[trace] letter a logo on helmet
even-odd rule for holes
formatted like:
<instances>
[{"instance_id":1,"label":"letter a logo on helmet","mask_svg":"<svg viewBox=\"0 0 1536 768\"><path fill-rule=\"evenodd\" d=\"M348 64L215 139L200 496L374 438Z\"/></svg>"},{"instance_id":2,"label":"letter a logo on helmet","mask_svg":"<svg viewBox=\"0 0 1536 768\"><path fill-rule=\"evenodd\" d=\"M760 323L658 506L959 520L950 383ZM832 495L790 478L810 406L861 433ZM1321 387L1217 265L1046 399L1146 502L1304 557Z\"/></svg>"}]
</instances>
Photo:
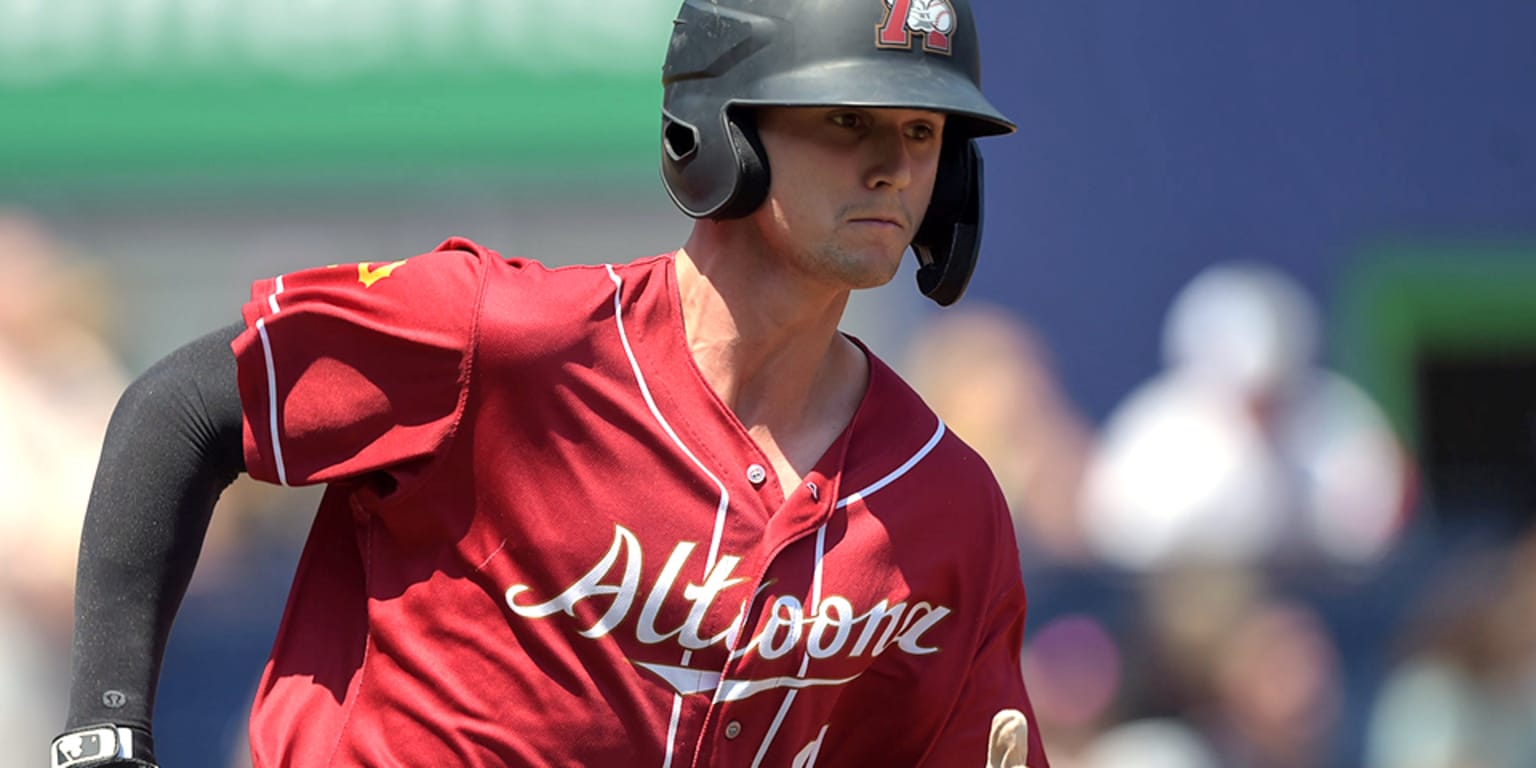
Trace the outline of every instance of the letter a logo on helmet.
<instances>
[{"instance_id":1,"label":"letter a logo on helmet","mask_svg":"<svg viewBox=\"0 0 1536 768\"><path fill-rule=\"evenodd\" d=\"M949 0L884 0L886 7L884 19L877 27L877 46L884 48L911 49L912 35L916 33L924 35L924 50L947 55L951 53L951 36L955 27L955 11Z\"/></svg>"}]
</instances>

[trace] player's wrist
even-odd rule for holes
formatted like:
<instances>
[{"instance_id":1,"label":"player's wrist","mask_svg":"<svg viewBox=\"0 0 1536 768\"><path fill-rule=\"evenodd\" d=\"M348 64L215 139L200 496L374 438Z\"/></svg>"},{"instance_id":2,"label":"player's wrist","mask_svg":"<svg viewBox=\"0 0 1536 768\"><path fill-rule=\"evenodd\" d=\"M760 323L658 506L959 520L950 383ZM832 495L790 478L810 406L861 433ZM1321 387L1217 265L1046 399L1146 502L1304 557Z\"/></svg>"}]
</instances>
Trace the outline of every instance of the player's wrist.
<instances>
[{"instance_id":1,"label":"player's wrist","mask_svg":"<svg viewBox=\"0 0 1536 768\"><path fill-rule=\"evenodd\" d=\"M49 768L157 768L153 752L153 737L148 731L138 727L109 723L99 723L70 729L54 739L50 748Z\"/></svg>"}]
</instances>

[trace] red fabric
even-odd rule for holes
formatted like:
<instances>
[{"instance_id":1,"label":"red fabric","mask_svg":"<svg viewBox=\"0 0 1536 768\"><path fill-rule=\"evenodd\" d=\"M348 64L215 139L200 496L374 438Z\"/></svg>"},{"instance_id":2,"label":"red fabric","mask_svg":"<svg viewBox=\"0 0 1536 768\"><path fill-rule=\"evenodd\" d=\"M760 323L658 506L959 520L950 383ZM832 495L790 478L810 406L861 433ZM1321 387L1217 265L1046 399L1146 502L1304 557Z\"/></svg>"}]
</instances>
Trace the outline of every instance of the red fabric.
<instances>
[{"instance_id":1,"label":"red fabric","mask_svg":"<svg viewBox=\"0 0 1536 768\"><path fill-rule=\"evenodd\" d=\"M247 422L246 455L253 475L276 480L279 449L288 482L330 482L252 713L251 734L255 766L752 765L983 765L992 714L1008 706L1030 712L1019 664L1025 601L1008 512L991 474L974 452L945 432L909 387L873 356L870 387L853 423L784 503L769 462L703 381L687 352L670 255L614 267L545 268L453 240L365 285L380 265L306 271L256 284L236 350ZM768 469L768 481L754 488L746 470L754 463ZM1036 736L1031 766L1047 766Z\"/></svg>"}]
</instances>

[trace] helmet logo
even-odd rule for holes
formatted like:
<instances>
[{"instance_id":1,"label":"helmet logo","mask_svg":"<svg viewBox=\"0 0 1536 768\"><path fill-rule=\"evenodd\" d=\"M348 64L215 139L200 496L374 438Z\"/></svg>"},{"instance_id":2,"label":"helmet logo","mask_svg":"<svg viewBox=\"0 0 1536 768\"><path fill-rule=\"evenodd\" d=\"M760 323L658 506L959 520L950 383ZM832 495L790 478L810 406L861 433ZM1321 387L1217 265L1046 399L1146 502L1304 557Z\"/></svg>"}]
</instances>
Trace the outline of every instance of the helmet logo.
<instances>
[{"instance_id":1,"label":"helmet logo","mask_svg":"<svg viewBox=\"0 0 1536 768\"><path fill-rule=\"evenodd\" d=\"M884 0L886 6L885 17L877 27L877 46L883 48L911 49L913 33L924 35L924 50L947 55L951 53L951 35L955 26L955 12L950 0Z\"/></svg>"}]
</instances>

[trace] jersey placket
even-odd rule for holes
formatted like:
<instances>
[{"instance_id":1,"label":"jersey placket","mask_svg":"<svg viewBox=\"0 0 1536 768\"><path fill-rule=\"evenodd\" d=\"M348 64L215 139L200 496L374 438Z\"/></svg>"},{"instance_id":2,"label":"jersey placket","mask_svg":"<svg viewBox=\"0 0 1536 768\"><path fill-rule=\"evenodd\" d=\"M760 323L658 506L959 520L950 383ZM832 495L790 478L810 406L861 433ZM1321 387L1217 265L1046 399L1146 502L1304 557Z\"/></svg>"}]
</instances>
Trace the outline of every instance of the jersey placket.
<instances>
[{"instance_id":1,"label":"jersey placket","mask_svg":"<svg viewBox=\"0 0 1536 768\"><path fill-rule=\"evenodd\" d=\"M653 414L706 478L719 487L724 501L713 527L712 541L755 541L746 564L754 569L746 604L733 607L718 602L710 607L705 620L709 627L740 623L714 689L693 694L712 696L695 731L692 765L735 764L740 760L717 760L722 742L741 743L759 737L743 755L757 766L767 753L796 695L792 687L780 694L776 688L734 700L729 697L751 691L754 668L773 666L763 677L805 676L810 658L802 639L794 645L800 656L791 670L757 660L755 650L747 647L771 619L757 612L769 597L766 588L777 582L774 573L803 574L811 571L811 595L800 595L803 618L812 618L820 581L820 563L825 541L818 541L813 556L802 554L794 544L821 533L834 512L837 486L852 431L851 427L831 445L813 470L786 497L765 453L703 379L688 352L671 273L667 273L668 305L626 308L620 300L615 309L642 312L672 330L629 347L630 362L640 386L653 398ZM683 711L692 708L680 693L673 701L666 768L680 764L681 731L689 730ZM765 707L762 702L777 694L782 702ZM680 665L687 668L694 654L684 652ZM706 567L706 580L716 564L712 558ZM622 293L622 282L615 275L615 283Z\"/></svg>"},{"instance_id":2,"label":"jersey placket","mask_svg":"<svg viewBox=\"0 0 1536 768\"><path fill-rule=\"evenodd\" d=\"M797 639L790 644L791 653L799 656L790 675L804 679L810 670L811 660L806 629L819 614L826 526L840 506L834 503L840 474L829 476L815 469L802 480L770 516L761 531L761 559L751 585L750 605L743 606L742 625L702 724L693 764L697 766L724 764L758 767L780 736L780 729L799 692L791 685L756 692L753 687L764 679L788 676L781 665L767 663L762 657L763 643L772 643L774 630L790 631ZM787 617L788 627L773 627L777 605L767 601L784 601L791 595L770 595L766 587L783 581L774 574L803 572L810 569L809 594L799 595L800 614ZM848 441L846 435L833 445L823 462L840 467ZM757 498L766 509L772 509L771 494L780 493L771 483L764 483ZM814 537L814 549L809 557L796 545Z\"/></svg>"}]
</instances>

